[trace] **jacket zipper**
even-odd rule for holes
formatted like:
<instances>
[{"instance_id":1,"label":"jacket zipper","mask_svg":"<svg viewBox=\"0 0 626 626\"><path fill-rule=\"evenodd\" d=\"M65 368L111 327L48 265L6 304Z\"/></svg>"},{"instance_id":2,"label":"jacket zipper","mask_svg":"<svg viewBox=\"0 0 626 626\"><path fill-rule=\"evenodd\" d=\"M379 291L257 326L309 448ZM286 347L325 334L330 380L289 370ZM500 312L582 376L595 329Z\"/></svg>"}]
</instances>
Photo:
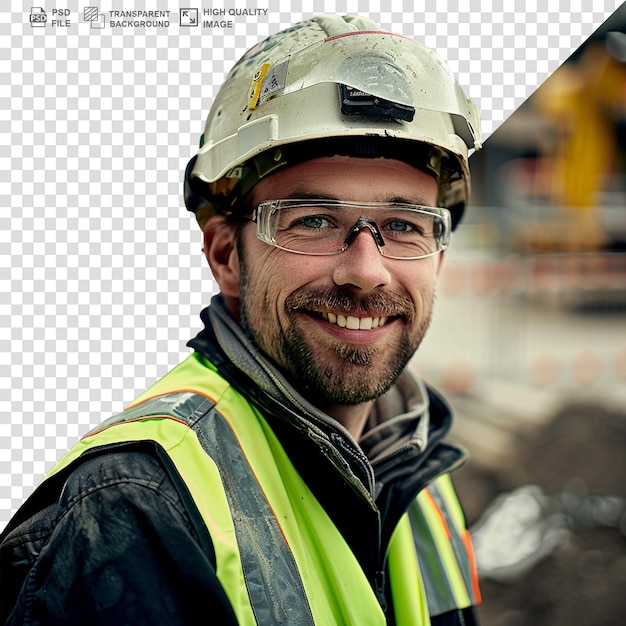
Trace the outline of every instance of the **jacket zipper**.
<instances>
[{"instance_id":1,"label":"jacket zipper","mask_svg":"<svg viewBox=\"0 0 626 626\"><path fill-rule=\"evenodd\" d=\"M386 577L384 569L375 572L374 583L374 587L377 598L380 605L382 609L386 615L388 608L387 598L385 592Z\"/></svg>"}]
</instances>

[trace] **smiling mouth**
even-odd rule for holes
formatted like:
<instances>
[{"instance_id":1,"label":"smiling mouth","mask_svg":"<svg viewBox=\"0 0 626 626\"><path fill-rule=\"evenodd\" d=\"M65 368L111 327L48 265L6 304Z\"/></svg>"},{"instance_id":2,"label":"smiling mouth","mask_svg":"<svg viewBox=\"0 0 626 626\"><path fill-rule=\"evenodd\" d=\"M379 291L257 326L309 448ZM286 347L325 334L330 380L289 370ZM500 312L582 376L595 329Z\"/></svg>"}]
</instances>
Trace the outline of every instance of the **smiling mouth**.
<instances>
[{"instance_id":1,"label":"smiling mouth","mask_svg":"<svg viewBox=\"0 0 626 626\"><path fill-rule=\"evenodd\" d=\"M375 317L366 317L346 316L339 314L320 312L319 316L328 323L352 330L369 330L381 327L385 325L389 319L389 316Z\"/></svg>"}]
</instances>

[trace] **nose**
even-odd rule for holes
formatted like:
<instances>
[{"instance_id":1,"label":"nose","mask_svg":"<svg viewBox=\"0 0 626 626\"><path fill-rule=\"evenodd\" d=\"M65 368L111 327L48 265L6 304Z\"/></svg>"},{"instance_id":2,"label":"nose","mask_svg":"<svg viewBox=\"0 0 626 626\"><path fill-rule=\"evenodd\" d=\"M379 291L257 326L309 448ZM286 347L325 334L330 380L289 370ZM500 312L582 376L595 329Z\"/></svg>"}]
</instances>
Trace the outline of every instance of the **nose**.
<instances>
[{"instance_id":1,"label":"nose","mask_svg":"<svg viewBox=\"0 0 626 626\"><path fill-rule=\"evenodd\" d=\"M391 282L391 275L386 265L387 261L380 251L375 239L375 234L367 227L360 230L352 239L346 251L336 256L337 262L333 272L333 279L335 284L343 286L350 285L361 290L368 291L387 285Z\"/></svg>"}]
</instances>

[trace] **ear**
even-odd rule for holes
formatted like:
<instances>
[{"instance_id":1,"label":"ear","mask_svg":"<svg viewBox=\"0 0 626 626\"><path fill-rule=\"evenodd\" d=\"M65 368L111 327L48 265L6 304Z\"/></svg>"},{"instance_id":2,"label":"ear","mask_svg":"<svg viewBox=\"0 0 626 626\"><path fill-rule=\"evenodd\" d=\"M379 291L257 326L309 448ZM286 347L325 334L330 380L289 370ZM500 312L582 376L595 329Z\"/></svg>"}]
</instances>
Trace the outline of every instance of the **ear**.
<instances>
[{"instance_id":1,"label":"ear","mask_svg":"<svg viewBox=\"0 0 626 626\"><path fill-rule=\"evenodd\" d=\"M223 295L227 298L239 298L239 291L240 269L236 243L236 225L228 222L224 215L215 215L210 218L205 225L204 232L204 252L210 267Z\"/></svg>"}]
</instances>

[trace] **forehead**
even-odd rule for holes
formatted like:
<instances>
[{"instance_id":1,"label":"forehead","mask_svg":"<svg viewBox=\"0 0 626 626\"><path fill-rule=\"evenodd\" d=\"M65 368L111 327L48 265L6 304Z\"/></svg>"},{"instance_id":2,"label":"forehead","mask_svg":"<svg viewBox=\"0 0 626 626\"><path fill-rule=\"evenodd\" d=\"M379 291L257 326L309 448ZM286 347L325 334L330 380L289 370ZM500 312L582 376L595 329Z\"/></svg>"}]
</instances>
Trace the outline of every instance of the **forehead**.
<instances>
[{"instance_id":1,"label":"forehead","mask_svg":"<svg viewBox=\"0 0 626 626\"><path fill-rule=\"evenodd\" d=\"M432 206L436 205L438 194L437 184L434 178L428 173L402 161L383 158L356 158L344 156L315 158L281 170L259 181L252 191L251 200L254 205L269 199L308 197L318 196L322 198L368 202L376 202L401 201Z\"/></svg>"}]
</instances>

